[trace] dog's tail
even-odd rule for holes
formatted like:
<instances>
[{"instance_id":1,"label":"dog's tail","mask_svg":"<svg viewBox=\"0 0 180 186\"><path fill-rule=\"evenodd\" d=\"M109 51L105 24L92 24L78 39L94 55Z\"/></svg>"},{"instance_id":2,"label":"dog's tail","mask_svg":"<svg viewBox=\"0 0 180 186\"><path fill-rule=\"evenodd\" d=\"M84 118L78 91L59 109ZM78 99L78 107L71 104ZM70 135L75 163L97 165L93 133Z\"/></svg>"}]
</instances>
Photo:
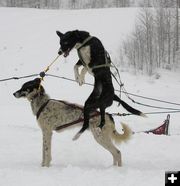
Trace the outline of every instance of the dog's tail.
<instances>
[{"instance_id":1,"label":"dog's tail","mask_svg":"<svg viewBox=\"0 0 180 186\"><path fill-rule=\"evenodd\" d=\"M130 128L128 127L129 126L123 123L121 123L121 124L123 128L124 129L122 129L124 133L123 134L117 133L119 132L115 129L115 125L114 124L114 129L113 129L111 137L112 137L112 138L115 142L116 143L126 142L131 138L132 132Z\"/></svg>"},{"instance_id":2,"label":"dog's tail","mask_svg":"<svg viewBox=\"0 0 180 186\"><path fill-rule=\"evenodd\" d=\"M129 112L133 114L138 115L143 117L147 117L145 114L140 111L135 109L126 103L122 100L116 95L114 93L114 97L113 100L118 102Z\"/></svg>"}]
</instances>

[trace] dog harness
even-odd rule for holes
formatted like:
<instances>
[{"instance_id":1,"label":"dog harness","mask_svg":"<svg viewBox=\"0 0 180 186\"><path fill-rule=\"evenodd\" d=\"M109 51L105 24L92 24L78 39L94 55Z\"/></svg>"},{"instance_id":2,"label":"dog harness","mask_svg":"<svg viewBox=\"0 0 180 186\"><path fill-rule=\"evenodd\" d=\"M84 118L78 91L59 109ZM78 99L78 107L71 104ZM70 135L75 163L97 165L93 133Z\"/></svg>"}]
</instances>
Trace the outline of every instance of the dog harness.
<instances>
[{"instance_id":1,"label":"dog harness","mask_svg":"<svg viewBox=\"0 0 180 186\"><path fill-rule=\"evenodd\" d=\"M93 38L93 36L90 36L86 38L80 46L76 48L78 50L84 46L87 42Z\"/></svg>"},{"instance_id":2,"label":"dog harness","mask_svg":"<svg viewBox=\"0 0 180 186\"><path fill-rule=\"evenodd\" d=\"M58 131L60 130L68 127L82 122L84 121L84 118L82 117L78 117L80 118L76 120L69 123L67 123L57 127L56 128L55 130ZM100 115L100 113L98 112L93 113L95 114L90 115L90 119Z\"/></svg>"},{"instance_id":3,"label":"dog harness","mask_svg":"<svg viewBox=\"0 0 180 186\"><path fill-rule=\"evenodd\" d=\"M72 107L73 108L77 108L83 111L83 107L79 106L78 105L69 103L65 101L52 99L50 99L46 101L39 109L36 115L36 117L37 121L41 113L45 108L49 102L49 101L53 100L52 101L54 100L55 101L61 102L67 105Z\"/></svg>"},{"instance_id":4,"label":"dog harness","mask_svg":"<svg viewBox=\"0 0 180 186\"><path fill-rule=\"evenodd\" d=\"M91 67L92 71L94 69L106 67L113 67L111 64L111 60L109 55L107 51L105 49L105 64L98 65L93 67ZM78 56L81 61L86 68L89 68L88 66L84 61L80 52L80 50L87 42L93 38L93 36L88 36L90 37L86 38L80 46L76 48L78 53Z\"/></svg>"},{"instance_id":5,"label":"dog harness","mask_svg":"<svg viewBox=\"0 0 180 186\"><path fill-rule=\"evenodd\" d=\"M50 99L44 103L39 109L36 115L36 116L37 121L41 113L49 102L50 100Z\"/></svg>"},{"instance_id":6,"label":"dog harness","mask_svg":"<svg viewBox=\"0 0 180 186\"><path fill-rule=\"evenodd\" d=\"M105 64L103 64L91 67L92 70L95 69L109 67L109 68L111 67L115 69L119 79L119 81L116 76L111 72L111 74L120 87L120 94L121 92L121 90L124 85L121 81L120 74L118 69L111 60L109 53L105 50ZM77 46L77 50L79 58L83 65L84 66L88 69L89 69L88 65L85 63L80 52L80 50L87 42L93 38L93 36L89 36L89 37L85 39L83 43L78 47ZM121 98L121 94L120 95Z\"/></svg>"},{"instance_id":7,"label":"dog harness","mask_svg":"<svg viewBox=\"0 0 180 186\"><path fill-rule=\"evenodd\" d=\"M45 108L49 102L50 101L52 100L60 102L73 108L74 108L78 109L77 108L83 111L83 107L80 106L75 104L69 103L65 101L59 100L50 99L46 101L39 109L36 115L36 117L37 121L41 113ZM55 131L59 131L60 130L71 126L84 121L84 118L82 117L82 113L77 120L64 124L55 128ZM93 115L90 115L90 118L92 118L96 117L100 115L100 112L96 111L91 114Z\"/></svg>"}]
</instances>

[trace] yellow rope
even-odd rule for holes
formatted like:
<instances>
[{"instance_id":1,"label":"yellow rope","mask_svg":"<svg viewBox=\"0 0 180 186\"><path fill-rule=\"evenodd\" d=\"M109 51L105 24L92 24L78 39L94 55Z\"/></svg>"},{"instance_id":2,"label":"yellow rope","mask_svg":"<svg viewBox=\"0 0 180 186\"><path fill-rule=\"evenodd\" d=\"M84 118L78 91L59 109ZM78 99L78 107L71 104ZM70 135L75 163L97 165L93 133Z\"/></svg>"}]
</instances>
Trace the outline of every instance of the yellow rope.
<instances>
[{"instance_id":1,"label":"yellow rope","mask_svg":"<svg viewBox=\"0 0 180 186\"><path fill-rule=\"evenodd\" d=\"M45 74L56 61L59 57L61 55L59 55L49 64L51 65L48 65L46 69L44 70Z\"/></svg>"},{"instance_id":2,"label":"yellow rope","mask_svg":"<svg viewBox=\"0 0 180 186\"><path fill-rule=\"evenodd\" d=\"M45 70L40 73L41 79L40 77L41 81L39 86L39 90L41 86L41 83L44 79L46 72L49 71L50 67L56 62L60 55L58 55L47 67Z\"/></svg>"}]
</instances>

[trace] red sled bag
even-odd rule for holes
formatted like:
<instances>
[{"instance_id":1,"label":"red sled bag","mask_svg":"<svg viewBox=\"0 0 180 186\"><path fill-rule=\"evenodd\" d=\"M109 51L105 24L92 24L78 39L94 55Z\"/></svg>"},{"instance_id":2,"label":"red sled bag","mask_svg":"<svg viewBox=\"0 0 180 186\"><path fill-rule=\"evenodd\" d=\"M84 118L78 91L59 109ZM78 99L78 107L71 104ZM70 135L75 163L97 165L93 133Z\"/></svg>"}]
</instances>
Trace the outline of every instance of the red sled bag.
<instances>
[{"instance_id":1,"label":"red sled bag","mask_svg":"<svg viewBox=\"0 0 180 186\"><path fill-rule=\"evenodd\" d=\"M156 128L151 130L145 131L144 132L148 134L151 133L155 134L156 135L168 135L169 133L168 134L169 130L170 116L168 113L167 118L163 123L162 125Z\"/></svg>"}]
</instances>

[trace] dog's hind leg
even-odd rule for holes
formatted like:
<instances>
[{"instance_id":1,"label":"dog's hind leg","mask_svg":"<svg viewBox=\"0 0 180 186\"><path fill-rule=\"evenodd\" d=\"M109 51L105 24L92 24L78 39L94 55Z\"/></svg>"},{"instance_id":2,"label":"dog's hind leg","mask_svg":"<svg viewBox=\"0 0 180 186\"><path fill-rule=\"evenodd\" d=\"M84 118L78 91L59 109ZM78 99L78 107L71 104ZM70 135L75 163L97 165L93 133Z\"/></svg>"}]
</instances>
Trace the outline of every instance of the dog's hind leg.
<instances>
[{"instance_id":1,"label":"dog's hind leg","mask_svg":"<svg viewBox=\"0 0 180 186\"><path fill-rule=\"evenodd\" d=\"M99 90L95 89L93 91L87 100L86 100L84 108L84 122L82 127L78 133L73 137L73 140L77 140L81 135L89 126L90 113L95 110L97 109L95 108L99 108L99 100L96 98L100 96Z\"/></svg>"},{"instance_id":2,"label":"dog's hind leg","mask_svg":"<svg viewBox=\"0 0 180 186\"><path fill-rule=\"evenodd\" d=\"M82 127L78 133L73 137L73 140L77 140L81 135L89 126L89 121L90 117L89 114L90 116L90 111L91 111L90 107L86 106L86 105L85 103L84 112L84 122Z\"/></svg>"},{"instance_id":3,"label":"dog's hind leg","mask_svg":"<svg viewBox=\"0 0 180 186\"><path fill-rule=\"evenodd\" d=\"M52 160L51 155L51 143L52 133L51 129L50 131L47 129L43 130L42 129L43 139L43 147L42 152L43 150L42 156L43 154L42 161L42 166L50 167L48 166L50 166L51 158Z\"/></svg>"},{"instance_id":4,"label":"dog's hind leg","mask_svg":"<svg viewBox=\"0 0 180 186\"><path fill-rule=\"evenodd\" d=\"M105 108L101 107L100 109L101 119L100 123L98 127L100 127L101 130L103 126L104 126L105 122Z\"/></svg>"},{"instance_id":5,"label":"dog's hind leg","mask_svg":"<svg viewBox=\"0 0 180 186\"><path fill-rule=\"evenodd\" d=\"M100 133L99 132L98 130L97 132L97 128L91 128L91 130L95 139L97 142L98 143L111 153L113 157L113 165L116 166L120 166L122 165L121 156L121 152L116 148L112 142L110 135L109 136L108 126L104 126Z\"/></svg>"},{"instance_id":6,"label":"dog's hind leg","mask_svg":"<svg viewBox=\"0 0 180 186\"><path fill-rule=\"evenodd\" d=\"M113 87L109 86L108 88L104 86L104 87L101 94L99 101L100 109L101 119L100 123L98 127L101 129L102 129L105 123L105 112L106 108L112 105L113 101L114 90Z\"/></svg>"}]
</instances>

